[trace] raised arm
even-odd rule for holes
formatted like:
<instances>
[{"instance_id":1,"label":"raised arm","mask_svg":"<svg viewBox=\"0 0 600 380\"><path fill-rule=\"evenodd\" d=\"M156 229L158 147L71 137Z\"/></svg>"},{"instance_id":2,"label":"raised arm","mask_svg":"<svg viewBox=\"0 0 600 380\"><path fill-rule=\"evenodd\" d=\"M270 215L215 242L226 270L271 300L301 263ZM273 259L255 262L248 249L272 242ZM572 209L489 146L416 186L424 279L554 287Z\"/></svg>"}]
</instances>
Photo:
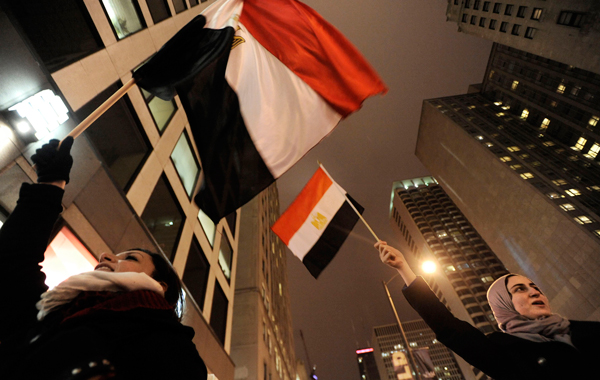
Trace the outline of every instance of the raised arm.
<instances>
[{"instance_id":1,"label":"raised arm","mask_svg":"<svg viewBox=\"0 0 600 380\"><path fill-rule=\"evenodd\" d=\"M35 304L39 299L41 293L47 290L45 283L45 276L39 264L44 260L44 254L54 225L62 209L61 201L64 193L63 188L68 181L72 160L69 153L73 140L69 138L57 151L58 140L53 140L36 151L32 159L36 165L39 184L22 184L17 205L0 230L0 306L0 341L4 341L14 334L20 334L36 322L37 311Z\"/></svg>"},{"instance_id":2,"label":"raised arm","mask_svg":"<svg viewBox=\"0 0 600 380\"><path fill-rule=\"evenodd\" d=\"M393 268L397 270L405 282L407 286L411 284L416 278L416 276L410 267L407 263L402 253L398 250L393 247L389 246L385 241L378 241L374 246L379 250L380 258L382 262Z\"/></svg>"}]
</instances>

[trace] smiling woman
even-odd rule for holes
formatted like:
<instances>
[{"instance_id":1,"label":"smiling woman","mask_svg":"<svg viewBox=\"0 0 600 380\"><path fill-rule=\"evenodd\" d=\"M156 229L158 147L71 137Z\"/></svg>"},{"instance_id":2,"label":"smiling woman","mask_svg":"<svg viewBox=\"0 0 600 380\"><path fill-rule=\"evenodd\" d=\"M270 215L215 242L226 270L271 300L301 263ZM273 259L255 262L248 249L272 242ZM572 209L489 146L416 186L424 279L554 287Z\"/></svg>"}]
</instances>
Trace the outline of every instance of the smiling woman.
<instances>
[{"instance_id":1,"label":"smiling woman","mask_svg":"<svg viewBox=\"0 0 600 380\"><path fill-rule=\"evenodd\" d=\"M600 323L594 322L572 321L552 312L547 298L532 280L520 275L510 274L498 278L488 289L487 299L502 332L493 332L487 336L467 322L456 319L431 290L423 278L415 275L399 251L383 242L379 242L374 246L379 250L381 260L398 271L407 285L403 290L406 299L436 334L437 339L472 365L497 380L580 379L597 377L591 364L600 354L598 342L600 338Z\"/></svg>"},{"instance_id":2,"label":"smiling woman","mask_svg":"<svg viewBox=\"0 0 600 380\"><path fill-rule=\"evenodd\" d=\"M54 140L40 148L32 158L38 175L38 184L22 184L18 204L0 230L0 302L3 306L0 310L0 379L7 379L156 379L206 379L207 370L192 341L194 330L180 324L182 290L178 276L170 265L160 254L138 248L115 254L103 253L94 271L72 275L49 291L39 264L44 260L44 252L55 222L62 210L61 202L72 163L70 152L73 139L67 137L59 147L59 140Z\"/></svg>"}]
</instances>

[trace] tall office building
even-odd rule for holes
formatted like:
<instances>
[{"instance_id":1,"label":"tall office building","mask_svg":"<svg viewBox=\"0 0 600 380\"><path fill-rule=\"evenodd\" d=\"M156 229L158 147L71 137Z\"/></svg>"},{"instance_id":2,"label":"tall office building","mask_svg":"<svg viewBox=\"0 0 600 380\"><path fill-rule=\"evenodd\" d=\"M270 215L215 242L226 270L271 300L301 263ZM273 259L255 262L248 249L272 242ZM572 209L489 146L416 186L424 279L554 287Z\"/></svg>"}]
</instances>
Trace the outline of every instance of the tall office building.
<instances>
[{"instance_id":1,"label":"tall office building","mask_svg":"<svg viewBox=\"0 0 600 380\"><path fill-rule=\"evenodd\" d=\"M407 347L410 349L419 349L428 348L434 367L436 378L451 380L461 380L465 379L460 366L459 366L453 353L441 343L436 340L434 332L427 326L423 320L416 320L402 323L408 342L405 342L397 324L374 327L373 337L374 347L374 354L379 370L380 375L382 380L397 380L392 360L393 353L401 350L408 357Z\"/></svg>"},{"instance_id":2,"label":"tall office building","mask_svg":"<svg viewBox=\"0 0 600 380\"><path fill-rule=\"evenodd\" d=\"M508 273L502 263L442 188L433 177L425 177L394 182L392 192L390 221L394 232L398 238L402 250L406 253L407 259L417 269L421 262L431 259L437 261L439 268L438 273L424 276L435 294L453 313L456 317L472 324L484 333L489 333L497 330L497 325L486 298L487 290L494 280ZM470 367L461 358L459 362L467 379L472 375L477 378L484 376L478 369L466 370Z\"/></svg>"},{"instance_id":3,"label":"tall office building","mask_svg":"<svg viewBox=\"0 0 600 380\"><path fill-rule=\"evenodd\" d=\"M556 312L575 319L600 319L600 283L595 275L600 267L600 179L596 125L600 109L597 92L599 76L509 48L495 45L483 86L484 92L424 101L416 154L509 270L522 273L533 279L544 290Z\"/></svg>"},{"instance_id":4,"label":"tall office building","mask_svg":"<svg viewBox=\"0 0 600 380\"><path fill-rule=\"evenodd\" d=\"M471 0L448 0L447 20L457 24L458 31L484 38L569 65L575 66L593 72L600 73L600 52L597 48L600 44L600 6L596 0L507 0L493 1Z\"/></svg>"},{"instance_id":5,"label":"tall office building","mask_svg":"<svg viewBox=\"0 0 600 380\"><path fill-rule=\"evenodd\" d=\"M374 352L374 349L370 347L366 348L360 349L356 351L360 379L365 380L381 380L380 375L378 370Z\"/></svg>"},{"instance_id":6,"label":"tall office building","mask_svg":"<svg viewBox=\"0 0 600 380\"><path fill-rule=\"evenodd\" d=\"M134 87L73 144L72 154L75 162L63 201L64 211L46 255L48 279L54 284L70 273L49 269L63 266L59 260L67 255L69 264L82 263L83 270L89 270L102 252L118 252L135 247L146 248L164 253L181 277L186 288L187 307L183 321L194 328L197 348L207 366L212 379L234 380L234 365L230 357L233 307L239 227L239 211L215 225L202 214L192 200L198 186L201 169L196 147L190 136L189 124L178 99L166 103ZM25 2L8 0L0 4L0 45L3 49L0 65L0 218L3 222L15 206L20 184L36 179L28 159L39 146L51 138L61 138L126 81L131 78L131 70L144 61L178 30L201 11L207 3L199 5L197 1L79 1Z\"/></svg>"},{"instance_id":7,"label":"tall office building","mask_svg":"<svg viewBox=\"0 0 600 380\"><path fill-rule=\"evenodd\" d=\"M241 222L238 248L239 250L233 316L233 324L231 356L236 366L236 380L251 379L278 380L295 380L297 364L294 351L293 334L287 276L287 264L284 244L280 240L269 228L280 215L277 186L273 184L247 204L241 208Z\"/></svg>"}]
</instances>

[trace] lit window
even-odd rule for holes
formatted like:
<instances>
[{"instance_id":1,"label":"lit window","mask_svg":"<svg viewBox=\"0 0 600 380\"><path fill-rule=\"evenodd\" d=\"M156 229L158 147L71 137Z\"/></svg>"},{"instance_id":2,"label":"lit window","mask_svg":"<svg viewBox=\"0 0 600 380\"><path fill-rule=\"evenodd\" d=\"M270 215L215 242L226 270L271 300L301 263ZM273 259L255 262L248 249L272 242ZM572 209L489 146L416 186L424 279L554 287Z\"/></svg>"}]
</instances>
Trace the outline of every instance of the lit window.
<instances>
[{"instance_id":1,"label":"lit window","mask_svg":"<svg viewBox=\"0 0 600 380\"><path fill-rule=\"evenodd\" d=\"M231 276L231 266L232 262L233 250L230 243L226 233L222 233L221 236L221 241L218 260L219 265L221 268L223 273L229 282Z\"/></svg>"},{"instance_id":2,"label":"lit window","mask_svg":"<svg viewBox=\"0 0 600 380\"><path fill-rule=\"evenodd\" d=\"M203 230L211 246L214 245L214 241L216 232L216 227L213 221L201 210L199 210L198 217L199 220Z\"/></svg>"},{"instance_id":3,"label":"lit window","mask_svg":"<svg viewBox=\"0 0 600 380\"><path fill-rule=\"evenodd\" d=\"M555 143L551 141L546 141L542 144L545 146L550 147L555 145Z\"/></svg>"},{"instance_id":4,"label":"lit window","mask_svg":"<svg viewBox=\"0 0 600 380\"><path fill-rule=\"evenodd\" d=\"M502 102L500 101L496 101L498 102L494 102L494 105L498 106L502 105Z\"/></svg>"},{"instance_id":5,"label":"lit window","mask_svg":"<svg viewBox=\"0 0 600 380\"><path fill-rule=\"evenodd\" d=\"M508 162L512 160L513 159L509 156L506 156L498 158L503 162Z\"/></svg>"},{"instance_id":6,"label":"lit window","mask_svg":"<svg viewBox=\"0 0 600 380\"><path fill-rule=\"evenodd\" d=\"M540 20L540 19L542 15L543 9L539 8L534 8L534 9L532 13L531 19L534 20Z\"/></svg>"},{"instance_id":7,"label":"lit window","mask_svg":"<svg viewBox=\"0 0 600 380\"><path fill-rule=\"evenodd\" d=\"M527 173L522 173L520 174L521 178L525 179L529 179L534 178L534 175L532 173L526 172Z\"/></svg>"},{"instance_id":8,"label":"lit window","mask_svg":"<svg viewBox=\"0 0 600 380\"><path fill-rule=\"evenodd\" d=\"M63 227L48 246L44 254L44 260L41 264L42 270L46 276L45 284L51 289L69 277L84 272L93 271L98 262L94 257L67 227Z\"/></svg>"},{"instance_id":9,"label":"lit window","mask_svg":"<svg viewBox=\"0 0 600 380\"><path fill-rule=\"evenodd\" d=\"M509 110L511 108L510 105L506 104L508 105L506 105L502 107L500 107L504 110Z\"/></svg>"},{"instance_id":10,"label":"lit window","mask_svg":"<svg viewBox=\"0 0 600 380\"><path fill-rule=\"evenodd\" d=\"M525 146L529 149L533 149L537 146L534 144L529 144Z\"/></svg>"},{"instance_id":11,"label":"lit window","mask_svg":"<svg viewBox=\"0 0 600 380\"><path fill-rule=\"evenodd\" d=\"M566 86L562 83L558 85L556 92L561 94L565 92Z\"/></svg>"},{"instance_id":12,"label":"lit window","mask_svg":"<svg viewBox=\"0 0 600 380\"><path fill-rule=\"evenodd\" d=\"M565 152L565 149L563 148L559 148L555 150L555 152L560 154L561 153Z\"/></svg>"},{"instance_id":13,"label":"lit window","mask_svg":"<svg viewBox=\"0 0 600 380\"><path fill-rule=\"evenodd\" d=\"M600 191L600 186L594 185L587 187L588 190L593 191Z\"/></svg>"},{"instance_id":14,"label":"lit window","mask_svg":"<svg viewBox=\"0 0 600 380\"><path fill-rule=\"evenodd\" d=\"M578 150L578 151L582 150L587 142L587 139L583 138L585 137L580 137L575 145L576 146L570 147L574 150Z\"/></svg>"},{"instance_id":15,"label":"lit window","mask_svg":"<svg viewBox=\"0 0 600 380\"><path fill-rule=\"evenodd\" d=\"M102 4L111 22L111 24L118 40L120 40L144 28L143 17L136 1L128 0L102 0Z\"/></svg>"},{"instance_id":16,"label":"lit window","mask_svg":"<svg viewBox=\"0 0 600 380\"><path fill-rule=\"evenodd\" d=\"M596 116L591 116L593 117L589 120L588 124L591 126L596 126L598 122L600 119L600 117Z\"/></svg>"},{"instance_id":17,"label":"lit window","mask_svg":"<svg viewBox=\"0 0 600 380\"><path fill-rule=\"evenodd\" d=\"M505 115L505 113L501 112L500 112L496 114L496 116L501 117Z\"/></svg>"},{"instance_id":18,"label":"lit window","mask_svg":"<svg viewBox=\"0 0 600 380\"><path fill-rule=\"evenodd\" d=\"M481 281L484 283L488 282L492 282L494 281L493 277L489 276L484 276L486 277L481 277Z\"/></svg>"},{"instance_id":19,"label":"lit window","mask_svg":"<svg viewBox=\"0 0 600 380\"><path fill-rule=\"evenodd\" d=\"M142 93L153 118L160 132L162 133L169 123L177 110L177 108L174 98L170 101L165 101L157 97L143 89L141 89Z\"/></svg>"},{"instance_id":20,"label":"lit window","mask_svg":"<svg viewBox=\"0 0 600 380\"><path fill-rule=\"evenodd\" d=\"M563 179L557 179L552 181L555 185L560 186L566 185L567 183L567 181Z\"/></svg>"},{"instance_id":21,"label":"lit window","mask_svg":"<svg viewBox=\"0 0 600 380\"><path fill-rule=\"evenodd\" d=\"M551 107L555 108L559 105L558 104L557 102L553 100L553 102L552 100L550 104L551 106Z\"/></svg>"},{"instance_id":22,"label":"lit window","mask_svg":"<svg viewBox=\"0 0 600 380\"><path fill-rule=\"evenodd\" d=\"M518 170L522 168L522 165L518 164L513 164L515 165L511 165L510 168L514 170Z\"/></svg>"},{"instance_id":23,"label":"lit window","mask_svg":"<svg viewBox=\"0 0 600 380\"><path fill-rule=\"evenodd\" d=\"M550 119L546 118L545 117L540 126L541 129L547 129L550 123Z\"/></svg>"},{"instance_id":24,"label":"lit window","mask_svg":"<svg viewBox=\"0 0 600 380\"><path fill-rule=\"evenodd\" d=\"M572 211L576 209L573 205L569 203L564 203L566 204L561 204L560 207L565 211Z\"/></svg>"},{"instance_id":25,"label":"lit window","mask_svg":"<svg viewBox=\"0 0 600 380\"><path fill-rule=\"evenodd\" d=\"M542 164L538 161L535 161L531 163L532 166L537 167L541 165Z\"/></svg>"},{"instance_id":26,"label":"lit window","mask_svg":"<svg viewBox=\"0 0 600 380\"><path fill-rule=\"evenodd\" d=\"M599 230L595 230L593 231L596 236L600 237L600 228Z\"/></svg>"},{"instance_id":27,"label":"lit window","mask_svg":"<svg viewBox=\"0 0 600 380\"><path fill-rule=\"evenodd\" d=\"M529 158L529 154L525 153L521 154L518 156L521 157L523 159Z\"/></svg>"},{"instance_id":28,"label":"lit window","mask_svg":"<svg viewBox=\"0 0 600 380\"><path fill-rule=\"evenodd\" d=\"M512 90L516 90L518 86L519 82L515 80L515 81L512 82L511 88Z\"/></svg>"},{"instance_id":29,"label":"lit window","mask_svg":"<svg viewBox=\"0 0 600 380\"><path fill-rule=\"evenodd\" d=\"M574 188L564 191L570 196L573 197L581 195L581 193L578 189Z\"/></svg>"},{"instance_id":30,"label":"lit window","mask_svg":"<svg viewBox=\"0 0 600 380\"><path fill-rule=\"evenodd\" d=\"M586 155L586 156L590 158L594 158L597 157L597 156L600 151L600 144L598 143L594 143L594 144L590 149Z\"/></svg>"},{"instance_id":31,"label":"lit window","mask_svg":"<svg viewBox=\"0 0 600 380\"><path fill-rule=\"evenodd\" d=\"M520 148L517 146L511 146L506 149L510 152L515 152L520 151Z\"/></svg>"},{"instance_id":32,"label":"lit window","mask_svg":"<svg viewBox=\"0 0 600 380\"><path fill-rule=\"evenodd\" d=\"M475 137L477 138L475 139L482 140L485 138L483 136L479 135Z\"/></svg>"},{"instance_id":33,"label":"lit window","mask_svg":"<svg viewBox=\"0 0 600 380\"><path fill-rule=\"evenodd\" d=\"M565 198L563 197L565 196L558 193L554 192L552 192L545 194L551 199Z\"/></svg>"},{"instance_id":34,"label":"lit window","mask_svg":"<svg viewBox=\"0 0 600 380\"><path fill-rule=\"evenodd\" d=\"M179 139L171 155L171 158L178 174L187 193L191 198L199 173L199 166L186 133L184 132Z\"/></svg>"},{"instance_id":35,"label":"lit window","mask_svg":"<svg viewBox=\"0 0 600 380\"><path fill-rule=\"evenodd\" d=\"M492 147L494 144L490 142L486 142L485 145L488 147Z\"/></svg>"},{"instance_id":36,"label":"lit window","mask_svg":"<svg viewBox=\"0 0 600 380\"><path fill-rule=\"evenodd\" d=\"M450 265L446 267L445 270L447 272L452 272L456 271L456 268L452 265Z\"/></svg>"},{"instance_id":37,"label":"lit window","mask_svg":"<svg viewBox=\"0 0 600 380\"><path fill-rule=\"evenodd\" d=\"M524 120L526 120L529 114L529 113L528 109L524 109L521 114L521 118Z\"/></svg>"},{"instance_id":38,"label":"lit window","mask_svg":"<svg viewBox=\"0 0 600 380\"><path fill-rule=\"evenodd\" d=\"M583 225L584 224L589 224L594 222L595 221L589 218L590 217L583 215L581 215L577 217L574 217L574 220L578 223Z\"/></svg>"}]
</instances>

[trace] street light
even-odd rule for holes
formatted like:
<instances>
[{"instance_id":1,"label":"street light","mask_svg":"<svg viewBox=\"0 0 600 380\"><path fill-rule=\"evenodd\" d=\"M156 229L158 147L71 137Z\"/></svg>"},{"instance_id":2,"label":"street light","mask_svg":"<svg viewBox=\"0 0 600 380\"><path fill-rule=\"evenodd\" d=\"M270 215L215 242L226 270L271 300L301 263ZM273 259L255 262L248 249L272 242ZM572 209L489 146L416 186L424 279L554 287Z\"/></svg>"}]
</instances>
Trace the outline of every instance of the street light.
<instances>
[{"instance_id":1,"label":"street light","mask_svg":"<svg viewBox=\"0 0 600 380\"><path fill-rule=\"evenodd\" d=\"M433 261L427 260L429 261L425 261L422 265L422 269L424 273L430 274L435 272L436 270L436 265Z\"/></svg>"}]
</instances>

